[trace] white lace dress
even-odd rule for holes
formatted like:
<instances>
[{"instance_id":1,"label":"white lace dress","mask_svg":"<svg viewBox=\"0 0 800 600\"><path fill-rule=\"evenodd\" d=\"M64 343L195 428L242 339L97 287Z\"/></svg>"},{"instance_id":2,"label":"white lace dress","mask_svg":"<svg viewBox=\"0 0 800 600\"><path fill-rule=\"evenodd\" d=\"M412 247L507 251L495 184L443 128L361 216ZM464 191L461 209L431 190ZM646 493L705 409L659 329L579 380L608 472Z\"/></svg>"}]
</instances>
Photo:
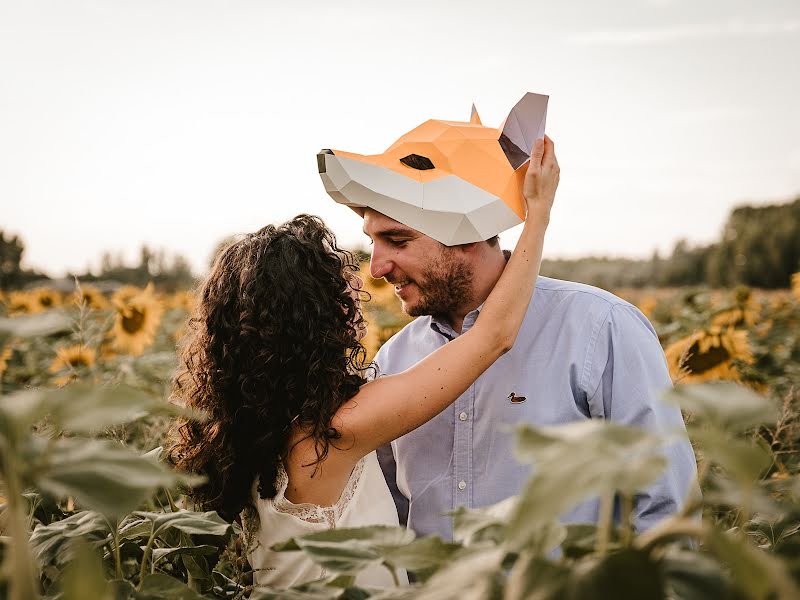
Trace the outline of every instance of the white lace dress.
<instances>
[{"instance_id":1,"label":"white lace dress","mask_svg":"<svg viewBox=\"0 0 800 600\"><path fill-rule=\"evenodd\" d=\"M398 518L395 505L380 468L375 451L360 460L354 469L337 503L327 507L307 503L295 504L284 497L289 478L281 464L278 468L277 495L271 499L261 499L254 484L253 497L260 524L249 543L250 549L248 557L254 572L254 584L276 587L289 587L330 575L302 552L275 552L270 550L270 546L293 537L334 528L344 528L374 525L398 526ZM363 570L356 578L356 585L389 587L395 585L391 575L385 567L377 566ZM398 574L402 583L408 582L405 572Z\"/></svg>"}]
</instances>

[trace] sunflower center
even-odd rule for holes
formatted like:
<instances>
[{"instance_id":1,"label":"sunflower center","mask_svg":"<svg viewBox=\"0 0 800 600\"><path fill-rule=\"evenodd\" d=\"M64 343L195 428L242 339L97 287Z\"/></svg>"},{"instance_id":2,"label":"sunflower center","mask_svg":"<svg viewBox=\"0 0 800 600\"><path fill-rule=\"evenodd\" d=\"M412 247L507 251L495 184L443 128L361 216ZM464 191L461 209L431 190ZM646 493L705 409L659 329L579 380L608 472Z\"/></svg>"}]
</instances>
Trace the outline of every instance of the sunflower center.
<instances>
[{"instance_id":1,"label":"sunflower center","mask_svg":"<svg viewBox=\"0 0 800 600\"><path fill-rule=\"evenodd\" d=\"M68 359L69 366L75 369L82 367L91 367L89 360L85 356L81 355L79 356L72 357Z\"/></svg>"},{"instance_id":2,"label":"sunflower center","mask_svg":"<svg viewBox=\"0 0 800 600\"><path fill-rule=\"evenodd\" d=\"M40 299L40 304L45 307L51 307L53 303L53 299L49 297L44 297Z\"/></svg>"},{"instance_id":3,"label":"sunflower center","mask_svg":"<svg viewBox=\"0 0 800 600\"><path fill-rule=\"evenodd\" d=\"M700 374L728 361L731 357L730 353L722 346L711 347L704 353L699 352L699 343L695 342L689 349L687 353L687 357L682 365L690 374Z\"/></svg>"},{"instance_id":4,"label":"sunflower center","mask_svg":"<svg viewBox=\"0 0 800 600\"><path fill-rule=\"evenodd\" d=\"M145 320L145 313L134 308L129 308L126 314L122 316L122 327L128 334L134 334L141 330Z\"/></svg>"}]
</instances>

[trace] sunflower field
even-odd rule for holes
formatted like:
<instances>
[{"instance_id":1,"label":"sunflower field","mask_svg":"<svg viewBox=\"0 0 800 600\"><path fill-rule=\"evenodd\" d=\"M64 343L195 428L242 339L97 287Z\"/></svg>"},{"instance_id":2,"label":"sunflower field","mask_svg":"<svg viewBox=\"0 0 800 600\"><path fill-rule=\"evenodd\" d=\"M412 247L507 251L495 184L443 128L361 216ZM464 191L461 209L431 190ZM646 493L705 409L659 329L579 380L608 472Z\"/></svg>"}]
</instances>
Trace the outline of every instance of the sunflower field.
<instances>
[{"instance_id":1,"label":"sunflower field","mask_svg":"<svg viewBox=\"0 0 800 600\"><path fill-rule=\"evenodd\" d=\"M687 499L685 510L645 533L634 532L630 520L633 495L657 477L664 465L658 449L664 440L638 430L598 421L547 428L519 425L516 458L538 466L521 495L485 509L459 509L454 515L456 541L416 537L405 529L380 527L328 531L280 543L281 551L307 553L331 574L327 579L286 590L255 587L246 556L250 542L239 526L197 509L180 491L195 480L174 470L160 458L170 421L179 415L203 419L166 401L179 343L195 304L192 292L163 293L154 287L77 285L67 293L44 286L0 292L0 598L122 599L271 598L591 599L800 598L800 272L792 277L792 290L699 289L615 290L645 313L658 331L676 387L665 400L680 404L696 451L702 493ZM363 306L370 328L364 343L370 356L410 319L401 312L391 286L361 273L372 299ZM414 571L417 581L407 588L365 589L355 585L355 575L368 565ZM556 518L580 500L598 495L604 508L597 524L562 526ZM614 498L619 499L620 513L614 514Z\"/></svg>"}]
</instances>

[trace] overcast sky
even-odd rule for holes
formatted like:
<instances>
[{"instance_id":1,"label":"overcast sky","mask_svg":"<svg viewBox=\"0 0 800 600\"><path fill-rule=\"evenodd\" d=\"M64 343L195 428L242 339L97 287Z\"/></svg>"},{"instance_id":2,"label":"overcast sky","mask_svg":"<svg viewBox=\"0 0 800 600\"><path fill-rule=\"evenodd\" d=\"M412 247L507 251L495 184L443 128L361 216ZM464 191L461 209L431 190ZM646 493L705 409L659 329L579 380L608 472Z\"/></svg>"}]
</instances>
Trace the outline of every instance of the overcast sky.
<instances>
[{"instance_id":1,"label":"overcast sky","mask_svg":"<svg viewBox=\"0 0 800 600\"><path fill-rule=\"evenodd\" d=\"M368 154L382 152L399 136L428 118L467 120L474 101L485 125L497 126L526 90L551 95L546 129L555 140L563 174L545 252L552 258L591 254L647 257L655 248L668 253L679 237L699 244L715 240L731 208L739 204L787 201L800 194L800 3L796 0L723 0L509 1L301 2L170 0L0 0L0 227L24 238L27 265L56 274L98 266L102 250L122 251L133 260L142 242L186 255L199 273L219 239L308 212L321 215L348 247L365 245L359 218L327 197L317 174L315 154L323 147ZM519 231L500 236L510 248Z\"/></svg>"}]
</instances>

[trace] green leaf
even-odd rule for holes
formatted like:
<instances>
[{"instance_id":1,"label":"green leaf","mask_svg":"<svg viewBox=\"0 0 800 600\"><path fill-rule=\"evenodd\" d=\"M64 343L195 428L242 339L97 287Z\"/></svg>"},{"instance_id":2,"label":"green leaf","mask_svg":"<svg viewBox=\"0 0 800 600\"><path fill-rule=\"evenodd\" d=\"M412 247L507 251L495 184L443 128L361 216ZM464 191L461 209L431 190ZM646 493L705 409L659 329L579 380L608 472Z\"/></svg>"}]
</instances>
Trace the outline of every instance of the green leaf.
<instances>
[{"instance_id":1,"label":"green leaf","mask_svg":"<svg viewBox=\"0 0 800 600\"><path fill-rule=\"evenodd\" d=\"M30 428L37 422L43 419L50 411L44 392L40 390L29 389L2 396L0 403L0 435L11 440L16 440L28 434Z\"/></svg>"},{"instance_id":2,"label":"green leaf","mask_svg":"<svg viewBox=\"0 0 800 600\"><path fill-rule=\"evenodd\" d=\"M416 600L483 600L496 597L499 592L501 578L503 570L503 560L506 554L505 550L493 547L488 549L475 549L470 553L459 555L459 560L448 564L431 577L413 596Z\"/></svg>"},{"instance_id":3,"label":"green leaf","mask_svg":"<svg viewBox=\"0 0 800 600\"><path fill-rule=\"evenodd\" d=\"M760 475L772 462L770 452L748 440L734 439L722 432L713 429L693 430L691 435L699 444L704 454L721 466L742 484L751 484L758 480Z\"/></svg>"},{"instance_id":4,"label":"green leaf","mask_svg":"<svg viewBox=\"0 0 800 600\"><path fill-rule=\"evenodd\" d=\"M55 310L51 310L44 313L33 315L26 315L10 318L0 317L0 331L9 335L22 338L43 337L58 333L71 331L72 325L72 319L65 313Z\"/></svg>"},{"instance_id":5,"label":"green leaf","mask_svg":"<svg viewBox=\"0 0 800 600\"><path fill-rule=\"evenodd\" d=\"M212 555L216 554L220 551L216 546L208 545L200 545L196 546L186 546L157 548L152 550L153 563L157 563L159 560L181 555L191 555L195 556L204 555Z\"/></svg>"},{"instance_id":6,"label":"green leaf","mask_svg":"<svg viewBox=\"0 0 800 600\"><path fill-rule=\"evenodd\" d=\"M97 553L84 543L78 543L72 559L66 569L61 584L63 592L63 600L84 600L89 598L99 600L114 600L113 591L105 579L101 560Z\"/></svg>"},{"instance_id":7,"label":"green leaf","mask_svg":"<svg viewBox=\"0 0 800 600\"><path fill-rule=\"evenodd\" d=\"M193 480L168 469L163 465L144 458L123 447L106 441L64 438L53 442L51 451L48 456L49 462L32 475L36 487L58 497L73 496L81 506L103 513L108 516L122 516L134 509L161 487L170 487L182 481Z\"/></svg>"},{"instance_id":8,"label":"green leaf","mask_svg":"<svg viewBox=\"0 0 800 600\"><path fill-rule=\"evenodd\" d=\"M703 553L683 550L672 550L662 561L662 569L665 579L666 589L676 598L680 600L705 600L711 598L717 599L734 598L730 579L720 565Z\"/></svg>"},{"instance_id":9,"label":"green leaf","mask_svg":"<svg viewBox=\"0 0 800 600\"><path fill-rule=\"evenodd\" d=\"M37 525L33 531L30 538L31 549L34 556L42 565L55 564L64 564L72 559L72 553L68 546L71 541L79 538L83 538L94 543L107 543L111 538L111 533L106 519L99 513L92 511L83 511L72 515L60 521L56 521L48 525Z\"/></svg>"},{"instance_id":10,"label":"green leaf","mask_svg":"<svg viewBox=\"0 0 800 600\"><path fill-rule=\"evenodd\" d=\"M627 548L609 555L595 562L588 570L580 569L573 570L571 577L572 598L576 600L593 600L597 598L613 598L617 600L662 600L666 598L664 580L660 565L650 559L649 555L643 551Z\"/></svg>"},{"instance_id":11,"label":"green leaf","mask_svg":"<svg viewBox=\"0 0 800 600\"><path fill-rule=\"evenodd\" d=\"M691 413L694 419L729 432L743 432L763 424L774 424L779 417L777 407L769 398L762 396L743 386L732 382L710 382L692 385L678 385L664 394L664 399L680 406L682 410Z\"/></svg>"},{"instance_id":12,"label":"green leaf","mask_svg":"<svg viewBox=\"0 0 800 600\"><path fill-rule=\"evenodd\" d=\"M426 536L428 537L413 540L410 544L397 547L386 552L384 556L384 561L394 567L414 571L419 581L425 581L439 568L452 560L458 551L462 549L461 544L449 543L436 536Z\"/></svg>"},{"instance_id":13,"label":"green leaf","mask_svg":"<svg viewBox=\"0 0 800 600\"><path fill-rule=\"evenodd\" d=\"M724 564L728 566L736 584L752 598L759 600L765 600L773 589L773 583L774 569L782 570L782 566L772 557L758 550L750 545L744 540L731 533L726 533L714 530L707 540L708 549ZM774 561L776 567L770 568L770 561Z\"/></svg>"},{"instance_id":14,"label":"green leaf","mask_svg":"<svg viewBox=\"0 0 800 600\"><path fill-rule=\"evenodd\" d=\"M127 385L107 386L99 386L86 383L76 383L60 389L45 391L45 400L50 407L53 421L64 430L76 433L90 433L103 430L111 426L125 424L152 415L180 416L199 419L201 414L191 411L150 395Z\"/></svg>"},{"instance_id":15,"label":"green leaf","mask_svg":"<svg viewBox=\"0 0 800 600\"><path fill-rule=\"evenodd\" d=\"M342 594L342 590L335 587L331 587L318 583L310 583L286 589L266 586L262 586L254 588L250 596L250 600L338 600Z\"/></svg>"},{"instance_id":16,"label":"green leaf","mask_svg":"<svg viewBox=\"0 0 800 600\"><path fill-rule=\"evenodd\" d=\"M414 540L413 532L402 527L374 526L370 527L333 529L294 538L286 542L274 545L272 549L276 551L288 551L300 548L318 564L331 571L338 573L354 574L372 565L382 564L385 555L401 546L408 544Z\"/></svg>"},{"instance_id":17,"label":"green leaf","mask_svg":"<svg viewBox=\"0 0 800 600\"><path fill-rule=\"evenodd\" d=\"M632 495L652 482L660 475L665 463L661 455L662 437L643 430L599 420L591 420L538 429L525 425L518 427L517 454L521 459L535 462L534 473L524 488L507 528L507 541L512 549L540 545L546 537L545 527L549 527L562 514L582 501L595 496L618 491Z\"/></svg>"},{"instance_id":18,"label":"green leaf","mask_svg":"<svg viewBox=\"0 0 800 600\"><path fill-rule=\"evenodd\" d=\"M136 600L202 600L202 596L177 579L161 573L146 575L139 589L135 594Z\"/></svg>"},{"instance_id":19,"label":"green leaf","mask_svg":"<svg viewBox=\"0 0 800 600\"><path fill-rule=\"evenodd\" d=\"M169 529L175 529L188 534L221 537L228 535L231 530L231 525L220 517L215 511L201 512L195 512L184 510L165 513L137 511L133 514L153 522L154 531L160 532Z\"/></svg>"},{"instance_id":20,"label":"green leaf","mask_svg":"<svg viewBox=\"0 0 800 600\"><path fill-rule=\"evenodd\" d=\"M503 600L548 600L567 597L564 590L571 572L568 567L554 563L530 552L523 552L516 561L509 574L504 593Z\"/></svg>"},{"instance_id":21,"label":"green leaf","mask_svg":"<svg viewBox=\"0 0 800 600\"><path fill-rule=\"evenodd\" d=\"M519 498L515 495L490 506L476 509L468 509L462 506L448 514L453 516L454 539L468 545L485 541L493 541L498 544L502 542L506 526L518 503Z\"/></svg>"}]
</instances>

